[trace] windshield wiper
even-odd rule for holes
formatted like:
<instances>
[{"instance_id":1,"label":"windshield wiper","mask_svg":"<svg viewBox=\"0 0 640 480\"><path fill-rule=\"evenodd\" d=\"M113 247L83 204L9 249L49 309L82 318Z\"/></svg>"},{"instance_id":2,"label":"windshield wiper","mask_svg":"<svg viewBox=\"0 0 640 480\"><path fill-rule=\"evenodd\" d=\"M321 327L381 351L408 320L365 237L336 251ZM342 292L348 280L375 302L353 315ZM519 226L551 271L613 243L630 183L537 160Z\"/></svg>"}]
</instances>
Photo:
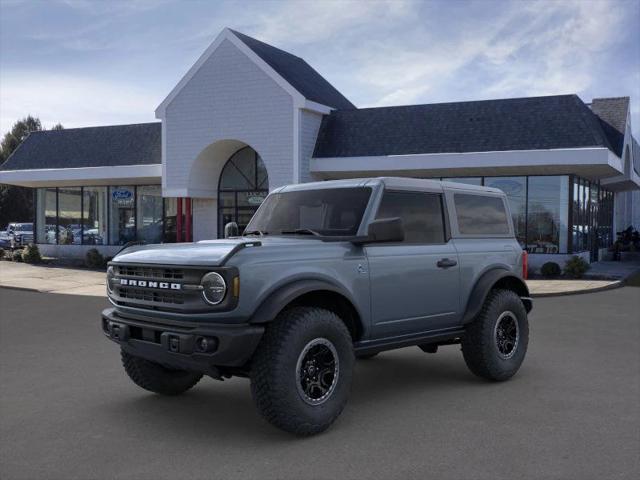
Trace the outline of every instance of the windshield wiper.
<instances>
[{"instance_id":1,"label":"windshield wiper","mask_svg":"<svg viewBox=\"0 0 640 480\"><path fill-rule=\"evenodd\" d=\"M289 230L285 230L281 231L281 234L294 234L307 235L322 236L320 233L314 230L306 228L298 228L300 229Z\"/></svg>"},{"instance_id":2,"label":"windshield wiper","mask_svg":"<svg viewBox=\"0 0 640 480\"><path fill-rule=\"evenodd\" d=\"M268 234L268 232L259 230L253 230L249 231L245 231L243 234L243 236L249 236L254 235L263 236Z\"/></svg>"}]
</instances>

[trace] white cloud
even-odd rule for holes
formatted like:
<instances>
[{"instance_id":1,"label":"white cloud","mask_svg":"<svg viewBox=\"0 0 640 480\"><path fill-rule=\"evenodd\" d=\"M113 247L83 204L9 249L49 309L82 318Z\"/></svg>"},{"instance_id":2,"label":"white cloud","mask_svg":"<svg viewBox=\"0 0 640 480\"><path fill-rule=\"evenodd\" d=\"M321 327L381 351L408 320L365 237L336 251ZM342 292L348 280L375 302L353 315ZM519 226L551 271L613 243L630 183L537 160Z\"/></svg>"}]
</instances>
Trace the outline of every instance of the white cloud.
<instances>
[{"instance_id":1,"label":"white cloud","mask_svg":"<svg viewBox=\"0 0 640 480\"><path fill-rule=\"evenodd\" d=\"M447 36L435 38L416 23L407 22L404 29L414 29L419 33L413 43L407 43L405 35L376 46L377 56L362 54L360 64L355 66L358 83L365 87L371 105L405 104L440 99L457 100L456 96L469 94L474 98L487 98L568 93L578 93L590 88L595 79L594 70L602 52L610 48L618 36L623 12L608 2L578 2L519 2L503 5L508 8L498 9L490 24L479 22L464 26L464 32L456 31L452 24Z\"/></svg>"},{"instance_id":2,"label":"white cloud","mask_svg":"<svg viewBox=\"0 0 640 480\"><path fill-rule=\"evenodd\" d=\"M640 129L640 58L629 52L640 52L637 46L630 45L640 36L630 33L630 12L640 13L637 1L629 2L570 0L565 1L507 2L428 2L409 0L351 1L262 1L255 3L192 1L186 11L179 2L167 0L168 5L151 0L132 2L92 2L85 0L69 0L67 8L78 14L78 28L65 28L65 22L50 22L42 28L24 28L24 32L9 37L14 45L5 42L4 50L17 46L21 36L43 47L27 51L21 63L51 50L50 68L35 75L23 65L3 65L0 74L0 128L6 130L8 124L30 112L40 115L45 121L76 125L117 123L151 120L154 109L189 65L225 25L303 57L356 104L361 107L520 96L577 93L587 101L593 96L632 95L633 126ZM616 63L624 55L632 60L619 68ZM105 58L104 66L85 62ZM65 70L70 58L78 59L71 68ZM89 72L80 77L71 76L72 71ZM52 70L69 72L64 76L52 74Z\"/></svg>"},{"instance_id":3,"label":"white cloud","mask_svg":"<svg viewBox=\"0 0 640 480\"><path fill-rule=\"evenodd\" d=\"M358 26L365 26L369 29L375 29L377 24L387 23L407 15L412 2L408 0L328 0L308 2L291 0L278 2L275 10L268 9L260 14L254 10L253 21L255 25L252 32L256 37L275 44L284 44L320 42L332 38L336 35L341 35Z\"/></svg>"},{"instance_id":4,"label":"white cloud","mask_svg":"<svg viewBox=\"0 0 640 480\"><path fill-rule=\"evenodd\" d=\"M162 99L161 95L135 88L135 82L120 84L68 75L51 75L44 72L18 72L3 76L0 86L0 132L8 131L15 121L29 114L39 117L45 127L49 128L60 121L66 128L111 124L141 123L154 120L153 111Z\"/></svg>"}]
</instances>

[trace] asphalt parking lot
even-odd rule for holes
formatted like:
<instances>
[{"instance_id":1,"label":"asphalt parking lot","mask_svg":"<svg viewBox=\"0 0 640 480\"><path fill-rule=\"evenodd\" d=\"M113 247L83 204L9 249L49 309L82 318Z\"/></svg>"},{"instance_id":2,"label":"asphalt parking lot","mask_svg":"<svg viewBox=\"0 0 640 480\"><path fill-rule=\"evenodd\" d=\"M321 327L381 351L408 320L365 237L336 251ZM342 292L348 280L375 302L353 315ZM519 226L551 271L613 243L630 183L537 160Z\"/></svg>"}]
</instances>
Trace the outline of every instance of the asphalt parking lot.
<instances>
[{"instance_id":1,"label":"asphalt parking lot","mask_svg":"<svg viewBox=\"0 0 640 480\"><path fill-rule=\"evenodd\" d=\"M262 420L253 407L247 379L219 382L207 379L182 397L164 398L140 390L127 378L120 365L117 347L102 336L98 321L105 299L0 289L0 479L86 479L129 478L141 479L254 478L328 479L415 478L495 479L505 478L566 479L639 478L640 461L640 288L625 288L586 295L537 299L531 319L531 344L521 372L509 382L494 385L475 378L467 370L457 346L446 347L433 356L412 348L386 353L373 360L358 362L350 403L333 428L318 437L300 439L278 431Z\"/></svg>"}]
</instances>

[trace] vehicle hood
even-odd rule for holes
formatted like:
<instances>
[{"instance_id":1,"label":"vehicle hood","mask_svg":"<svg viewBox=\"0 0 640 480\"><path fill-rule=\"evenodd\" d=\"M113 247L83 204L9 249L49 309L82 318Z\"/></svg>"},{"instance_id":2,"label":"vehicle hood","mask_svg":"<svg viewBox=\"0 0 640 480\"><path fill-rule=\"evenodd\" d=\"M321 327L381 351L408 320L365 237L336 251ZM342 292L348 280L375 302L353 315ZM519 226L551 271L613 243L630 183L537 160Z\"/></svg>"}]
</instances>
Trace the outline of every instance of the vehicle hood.
<instances>
[{"instance_id":1,"label":"vehicle hood","mask_svg":"<svg viewBox=\"0 0 640 480\"><path fill-rule=\"evenodd\" d=\"M320 243L321 241L310 238L290 237L241 237L227 239L202 241L194 243L139 245L126 248L114 257L113 262L118 263L130 263L193 266L221 266L236 253L247 248L262 248L270 246L283 246L306 245Z\"/></svg>"}]
</instances>

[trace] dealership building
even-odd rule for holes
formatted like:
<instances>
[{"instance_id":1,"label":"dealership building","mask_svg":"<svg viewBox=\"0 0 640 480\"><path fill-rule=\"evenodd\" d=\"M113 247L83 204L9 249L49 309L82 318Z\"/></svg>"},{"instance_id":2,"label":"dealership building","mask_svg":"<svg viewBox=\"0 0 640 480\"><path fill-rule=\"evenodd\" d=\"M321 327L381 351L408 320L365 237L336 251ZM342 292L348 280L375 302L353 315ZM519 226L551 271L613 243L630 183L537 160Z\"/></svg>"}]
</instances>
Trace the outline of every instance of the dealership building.
<instances>
[{"instance_id":1,"label":"dealership building","mask_svg":"<svg viewBox=\"0 0 640 480\"><path fill-rule=\"evenodd\" d=\"M192 241L222 237L225 223L236 221L242 229L270 190L291 183L377 176L454 179L461 182L500 188L507 193L518 240L530 253L533 266L553 258L561 264L568 255L578 254L593 261L602 257L615 238L615 232L629 226L640 227L640 147L631 132L629 97L597 98L587 103L575 95L570 95L371 108L357 108L303 59L230 29L223 30L155 111L159 122L32 132L0 169L0 183L32 187L36 198L35 240L45 254L56 256L81 256L91 247L111 255L129 241L163 242Z\"/></svg>"}]
</instances>

